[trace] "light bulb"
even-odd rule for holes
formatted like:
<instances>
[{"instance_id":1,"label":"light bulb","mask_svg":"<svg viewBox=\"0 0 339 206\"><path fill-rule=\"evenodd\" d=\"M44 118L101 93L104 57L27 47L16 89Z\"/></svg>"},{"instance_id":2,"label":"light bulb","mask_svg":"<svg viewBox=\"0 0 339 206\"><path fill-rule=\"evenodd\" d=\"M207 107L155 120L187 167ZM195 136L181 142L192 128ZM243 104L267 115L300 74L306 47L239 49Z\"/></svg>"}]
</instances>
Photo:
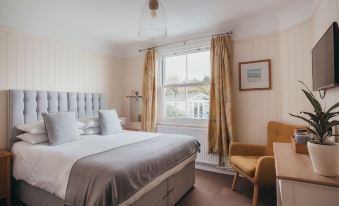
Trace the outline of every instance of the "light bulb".
<instances>
[{"instance_id":1,"label":"light bulb","mask_svg":"<svg viewBox=\"0 0 339 206\"><path fill-rule=\"evenodd\" d=\"M144 4L140 18L138 33L138 36L143 39L153 40L158 39L162 39L167 37L167 26L166 13L164 8L160 1L161 0L146 0L148 1Z\"/></svg>"},{"instance_id":2,"label":"light bulb","mask_svg":"<svg viewBox=\"0 0 339 206\"><path fill-rule=\"evenodd\" d=\"M158 0L150 0L149 3L149 8L151 12L151 17L155 18L156 16L157 18L157 11L159 7L159 3Z\"/></svg>"},{"instance_id":3,"label":"light bulb","mask_svg":"<svg viewBox=\"0 0 339 206\"><path fill-rule=\"evenodd\" d=\"M151 15L154 19L157 15L157 10L151 10Z\"/></svg>"}]
</instances>

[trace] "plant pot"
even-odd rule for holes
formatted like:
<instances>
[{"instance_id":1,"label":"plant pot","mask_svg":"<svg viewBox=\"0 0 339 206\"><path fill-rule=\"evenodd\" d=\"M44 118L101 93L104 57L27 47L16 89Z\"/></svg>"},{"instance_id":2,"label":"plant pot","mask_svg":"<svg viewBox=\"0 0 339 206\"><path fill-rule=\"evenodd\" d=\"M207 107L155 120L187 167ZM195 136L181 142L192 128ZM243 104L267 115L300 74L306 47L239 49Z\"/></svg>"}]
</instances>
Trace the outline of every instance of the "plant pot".
<instances>
[{"instance_id":1,"label":"plant pot","mask_svg":"<svg viewBox=\"0 0 339 206\"><path fill-rule=\"evenodd\" d=\"M324 176L337 176L337 172L339 153L339 144L335 144L335 143L329 145L325 145L317 144L310 142L308 142L307 145L314 172L317 174Z\"/></svg>"}]
</instances>

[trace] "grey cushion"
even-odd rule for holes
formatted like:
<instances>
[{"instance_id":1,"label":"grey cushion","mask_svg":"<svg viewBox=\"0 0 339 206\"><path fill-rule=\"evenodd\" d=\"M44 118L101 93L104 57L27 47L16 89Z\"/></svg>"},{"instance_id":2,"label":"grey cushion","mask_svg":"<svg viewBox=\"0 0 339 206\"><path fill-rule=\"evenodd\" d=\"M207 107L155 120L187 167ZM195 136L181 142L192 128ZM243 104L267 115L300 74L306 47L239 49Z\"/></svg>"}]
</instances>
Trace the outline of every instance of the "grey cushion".
<instances>
[{"instance_id":1,"label":"grey cushion","mask_svg":"<svg viewBox=\"0 0 339 206\"><path fill-rule=\"evenodd\" d=\"M48 113L44 113L43 116L49 141L51 145L56 145L65 143L77 140L80 138L78 132L77 127L77 123L76 119L75 112L71 111L69 112Z\"/></svg>"},{"instance_id":2,"label":"grey cushion","mask_svg":"<svg viewBox=\"0 0 339 206\"><path fill-rule=\"evenodd\" d=\"M99 115L101 134L104 135L108 135L122 132L122 130L119 118L118 117L116 110L99 110Z\"/></svg>"}]
</instances>

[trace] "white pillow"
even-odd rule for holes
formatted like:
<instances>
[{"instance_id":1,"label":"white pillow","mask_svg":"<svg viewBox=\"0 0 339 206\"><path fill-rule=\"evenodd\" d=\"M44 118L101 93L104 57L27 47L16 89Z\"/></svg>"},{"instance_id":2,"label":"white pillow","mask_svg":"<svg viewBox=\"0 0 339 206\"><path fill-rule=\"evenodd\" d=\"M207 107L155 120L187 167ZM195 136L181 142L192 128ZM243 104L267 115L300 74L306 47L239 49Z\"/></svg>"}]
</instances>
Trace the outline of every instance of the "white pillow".
<instances>
[{"instance_id":1,"label":"white pillow","mask_svg":"<svg viewBox=\"0 0 339 206\"><path fill-rule=\"evenodd\" d=\"M85 123L78 120L77 121L77 125L78 129L81 129L86 128L86 124Z\"/></svg>"},{"instance_id":2,"label":"white pillow","mask_svg":"<svg viewBox=\"0 0 339 206\"><path fill-rule=\"evenodd\" d=\"M47 134L37 134L26 133L19 135L16 137L22 140L31 144L38 144L48 142L48 139Z\"/></svg>"},{"instance_id":3,"label":"white pillow","mask_svg":"<svg viewBox=\"0 0 339 206\"><path fill-rule=\"evenodd\" d=\"M45 127L44 121L39 121L32 123L24 124L17 126L17 130L18 129L24 132L34 134L47 134Z\"/></svg>"},{"instance_id":4,"label":"white pillow","mask_svg":"<svg viewBox=\"0 0 339 206\"><path fill-rule=\"evenodd\" d=\"M77 122L74 111L69 111L67 112L45 113L43 113L43 118L45 123L48 136L49 143L54 146L57 145L73 141L76 141L80 139L79 132L78 134L77 127Z\"/></svg>"},{"instance_id":5,"label":"white pillow","mask_svg":"<svg viewBox=\"0 0 339 206\"><path fill-rule=\"evenodd\" d=\"M79 129L83 129L92 128L100 127L100 123L99 118L98 116L93 116L95 117L90 117L79 119L77 124Z\"/></svg>"},{"instance_id":6,"label":"white pillow","mask_svg":"<svg viewBox=\"0 0 339 206\"><path fill-rule=\"evenodd\" d=\"M77 129L79 135L81 135L85 132L84 131L83 129Z\"/></svg>"},{"instance_id":7,"label":"white pillow","mask_svg":"<svg viewBox=\"0 0 339 206\"><path fill-rule=\"evenodd\" d=\"M79 129L83 132L79 133L82 135L89 135L100 134L101 132L100 128L98 127L91 127L93 128Z\"/></svg>"},{"instance_id":8,"label":"white pillow","mask_svg":"<svg viewBox=\"0 0 339 206\"><path fill-rule=\"evenodd\" d=\"M100 123L101 134L104 135L108 135L122 132L121 122L120 121L117 114L116 110L100 110L98 111L99 115Z\"/></svg>"}]
</instances>

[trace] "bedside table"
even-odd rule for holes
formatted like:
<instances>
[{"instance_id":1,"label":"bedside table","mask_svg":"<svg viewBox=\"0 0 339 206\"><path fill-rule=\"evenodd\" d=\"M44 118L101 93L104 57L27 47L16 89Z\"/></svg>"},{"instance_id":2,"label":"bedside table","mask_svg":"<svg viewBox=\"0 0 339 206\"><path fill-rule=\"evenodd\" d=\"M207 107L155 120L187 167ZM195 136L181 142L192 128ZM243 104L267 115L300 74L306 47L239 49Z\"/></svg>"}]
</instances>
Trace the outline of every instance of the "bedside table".
<instances>
[{"instance_id":1,"label":"bedside table","mask_svg":"<svg viewBox=\"0 0 339 206\"><path fill-rule=\"evenodd\" d=\"M5 151L0 151L0 199L6 198L6 204L7 206L11 206L11 159L12 153Z\"/></svg>"}]
</instances>

